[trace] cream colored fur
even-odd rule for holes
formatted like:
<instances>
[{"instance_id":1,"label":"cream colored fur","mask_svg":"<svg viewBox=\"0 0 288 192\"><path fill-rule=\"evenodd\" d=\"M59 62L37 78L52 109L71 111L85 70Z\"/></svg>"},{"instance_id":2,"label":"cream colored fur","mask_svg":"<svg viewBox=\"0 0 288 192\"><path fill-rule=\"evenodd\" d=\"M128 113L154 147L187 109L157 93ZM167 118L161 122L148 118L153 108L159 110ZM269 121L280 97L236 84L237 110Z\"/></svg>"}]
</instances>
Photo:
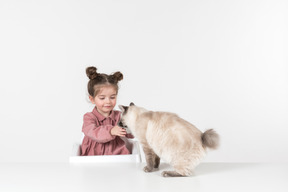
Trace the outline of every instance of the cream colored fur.
<instances>
[{"instance_id":1,"label":"cream colored fur","mask_svg":"<svg viewBox=\"0 0 288 192\"><path fill-rule=\"evenodd\" d=\"M206 154L206 148L216 148L218 145L218 136L216 132L212 130L209 130L209 135L207 134L205 138L203 133L193 125L173 113L163 112L153 112L137 106L133 105L128 108L123 106L119 106L123 113L121 121L128 126L131 131L140 142L141 143L145 154L147 165L143 170L147 172L153 171L153 168L158 168L160 160L160 158L174 167L175 171L167 171L162 172L162 176L190 176L193 170L200 162ZM208 141L209 145L205 145ZM206 142L203 142L203 137Z\"/></svg>"}]
</instances>

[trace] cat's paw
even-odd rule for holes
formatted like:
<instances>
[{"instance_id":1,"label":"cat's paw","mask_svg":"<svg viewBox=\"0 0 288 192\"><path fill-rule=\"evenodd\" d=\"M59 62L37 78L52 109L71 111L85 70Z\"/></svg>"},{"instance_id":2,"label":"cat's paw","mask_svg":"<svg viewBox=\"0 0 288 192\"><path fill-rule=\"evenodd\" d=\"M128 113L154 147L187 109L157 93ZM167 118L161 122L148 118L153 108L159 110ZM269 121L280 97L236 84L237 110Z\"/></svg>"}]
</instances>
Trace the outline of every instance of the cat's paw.
<instances>
[{"instance_id":1,"label":"cat's paw","mask_svg":"<svg viewBox=\"0 0 288 192\"><path fill-rule=\"evenodd\" d=\"M185 176L178 173L175 171L164 171L160 174L164 177L180 177Z\"/></svg>"},{"instance_id":2,"label":"cat's paw","mask_svg":"<svg viewBox=\"0 0 288 192\"><path fill-rule=\"evenodd\" d=\"M169 173L166 171L164 171L160 174L164 177L170 177Z\"/></svg>"},{"instance_id":3,"label":"cat's paw","mask_svg":"<svg viewBox=\"0 0 288 192\"><path fill-rule=\"evenodd\" d=\"M152 172L153 168L149 168L148 166L145 166L143 169L144 172Z\"/></svg>"}]
</instances>

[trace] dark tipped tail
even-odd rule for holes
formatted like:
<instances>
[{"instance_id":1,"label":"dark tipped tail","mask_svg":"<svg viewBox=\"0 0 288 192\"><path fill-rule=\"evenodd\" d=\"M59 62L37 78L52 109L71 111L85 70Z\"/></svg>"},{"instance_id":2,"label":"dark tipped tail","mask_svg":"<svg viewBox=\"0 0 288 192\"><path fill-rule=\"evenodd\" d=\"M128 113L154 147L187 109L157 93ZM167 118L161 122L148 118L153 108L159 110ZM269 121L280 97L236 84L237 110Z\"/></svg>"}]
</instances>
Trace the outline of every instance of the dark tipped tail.
<instances>
[{"instance_id":1,"label":"dark tipped tail","mask_svg":"<svg viewBox=\"0 0 288 192\"><path fill-rule=\"evenodd\" d=\"M219 135L212 129L210 129L208 130L203 133L202 134L201 139L202 137L202 143L203 147L207 147L213 149L217 149L219 145Z\"/></svg>"}]
</instances>

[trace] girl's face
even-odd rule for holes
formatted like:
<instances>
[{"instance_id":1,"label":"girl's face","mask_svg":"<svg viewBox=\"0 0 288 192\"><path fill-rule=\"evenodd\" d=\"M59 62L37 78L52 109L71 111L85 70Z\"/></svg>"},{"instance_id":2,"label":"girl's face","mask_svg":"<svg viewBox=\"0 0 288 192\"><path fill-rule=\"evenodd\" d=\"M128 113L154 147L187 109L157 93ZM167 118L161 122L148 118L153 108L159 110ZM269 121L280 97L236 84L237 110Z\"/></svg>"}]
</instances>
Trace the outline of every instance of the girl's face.
<instances>
[{"instance_id":1,"label":"girl's face","mask_svg":"<svg viewBox=\"0 0 288 192\"><path fill-rule=\"evenodd\" d=\"M111 114L110 113L114 108L116 104L117 96L117 92L113 86L106 86L102 88L101 89L94 99L92 96L89 96L90 101L94 104L95 104L99 113L106 117L107 117Z\"/></svg>"}]
</instances>

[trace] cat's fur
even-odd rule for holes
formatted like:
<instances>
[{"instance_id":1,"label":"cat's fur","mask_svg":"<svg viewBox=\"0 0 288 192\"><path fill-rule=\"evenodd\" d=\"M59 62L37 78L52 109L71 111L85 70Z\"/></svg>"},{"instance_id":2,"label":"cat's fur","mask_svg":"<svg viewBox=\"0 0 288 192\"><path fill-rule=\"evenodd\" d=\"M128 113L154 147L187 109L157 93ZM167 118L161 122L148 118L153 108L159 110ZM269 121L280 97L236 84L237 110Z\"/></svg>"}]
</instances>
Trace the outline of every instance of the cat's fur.
<instances>
[{"instance_id":1,"label":"cat's fur","mask_svg":"<svg viewBox=\"0 0 288 192\"><path fill-rule=\"evenodd\" d=\"M161 175L165 177L172 176L190 176L193 170L200 162L206 153L206 148L216 149L219 142L219 136L212 128L203 133L193 125L177 116L176 114L167 112L157 112L149 111L141 107L139 107L131 103L129 107L120 105L119 107L122 111L122 116L121 120L123 124L128 126L132 133L140 142L143 148L145 154L147 166L143 167L145 172L151 172L154 168L158 168L160 163L160 158L171 165L176 171L163 171Z\"/></svg>"}]
</instances>

